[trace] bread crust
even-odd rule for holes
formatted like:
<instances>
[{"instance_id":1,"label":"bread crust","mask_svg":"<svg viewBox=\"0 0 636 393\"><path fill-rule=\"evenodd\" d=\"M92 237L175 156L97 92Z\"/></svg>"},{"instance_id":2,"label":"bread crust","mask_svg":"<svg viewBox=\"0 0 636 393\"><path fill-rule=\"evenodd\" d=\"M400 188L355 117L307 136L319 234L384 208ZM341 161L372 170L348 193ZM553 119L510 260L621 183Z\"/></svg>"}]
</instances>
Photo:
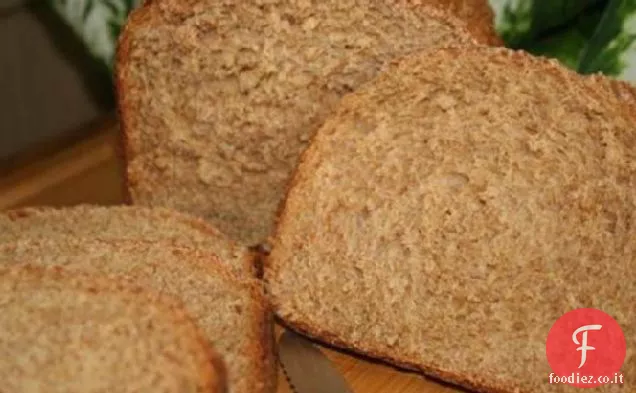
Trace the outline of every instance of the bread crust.
<instances>
[{"instance_id":1,"label":"bread crust","mask_svg":"<svg viewBox=\"0 0 636 393\"><path fill-rule=\"evenodd\" d=\"M119 280L114 280L105 276L75 272L71 272L59 266L48 267L33 265L27 263L16 266L0 266L0 279L18 280L21 282L33 280L40 282L47 281L63 282L65 286L82 292L93 293L109 293L116 294L127 299L131 302L143 302L147 304L161 304L163 308L169 311L176 325L187 327L192 333L192 337L199 345L201 352L205 355L199 364L201 392L214 393L225 393L227 390L225 365L218 354L214 352L208 341L201 330L186 311L182 303L173 297L140 287L130 280L123 278Z\"/></svg>"},{"instance_id":2,"label":"bread crust","mask_svg":"<svg viewBox=\"0 0 636 393\"><path fill-rule=\"evenodd\" d=\"M114 68L113 72L114 78L114 87L117 99L117 112L120 128L119 127L120 141L118 145L118 154L123 164L124 199L126 204L133 204L134 202L131 190L131 186L136 180L134 176L129 170L128 163L132 160L129 139L126 129L135 128L131 121L132 117L127 115L132 111L138 110L128 97L127 93L130 89L126 83L126 79L123 65L127 62L130 57L131 48L130 31L140 25L151 24L154 20L155 15L152 15L153 5L158 2L155 0L143 0L141 4L130 12L117 40L117 47L115 55Z\"/></svg>"},{"instance_id":3,"label":"bread crust","mask_svg":"<svg viewBox=\"0 0 636 393\"><path fill-rule=\"evenodd\" d=\"M223 275L237 284L248 287L254 305L253 316L251 326L254 336L260 337L260 341L254 343L250 352L254 360L255 370L254 375L244 377L253 383L250 392L261 393L272 393L276 391L277 387L277 356L275 344L274 327L274 318L271 306L265 294L262 282L255 279L244 280L240 278L235 274L222 266L213 266L214 264L205 265L211 270L211 274ZM233 391L230 386L229 391Z\"/></svg>"},{"instance_id":4,"label":"bread crust","mask_svg":"<svg viewBox=\"0 0 636 393\"><path fill-rule=\"evenodd\" d=\"M178 255L181 262L193 266L192 270L205 272L212 277L220 277L226 282L248 293L251 299L251 309L244 312L249 315L250 337L258 340L253 340L249 348L250 357L255 360L252 365L254 371L253 375L245 375L246 380L252 381L253 388L250 392L265 393L273 393L277 386L277 361L274 343L273 316L270 305L264 293L263 287L260 281L250 277L241 277L220 263L216 255L205 251L187 247L176 247L167 242L152 242L140 240L101 240L97 237L93 242L103 243L115 249L148 249L156 247L160 249L171 250ZM0 255L11 255L11 250L18 247L20 242L12 242L10 243L0 244ZM135 282L124 275L116 275L118 279L128 282ZM68 238L81 243L81 239ZM232 389L230 384L229 391L237 391ZM38 240L33 241L37 246Z\"/></svg>"},{"instance_id":5,"label":"bread crust","mask_svg":"<svg viewBox=\"0 0 636 393\"><path fill-rule=\"evenodd\" d=\"M632 85L600 75L582 76L562 66L555 60L534 56L522 51L516 51L504 48L495 48L475 46L463 48L444 48L411 55L394 61L391 67L397 67L404 61L422 56L432 57L445 55L449 58L471 55L480 52L487 53L491 59L508 62L509 66L518 68L531 67L552 75L565 84L575 84L584 90L592 100L604 101L611 100L619 112L636 123L636 90ZM280 299L270 293L270 298L275 312L285 325L320 342L361 355L366 356L409 370L420 372L450 383L460 385L482 393L531 393L516 386L481 375L466 375L443 369L433 364L419 364L411 359L400 357L383 350L372 343L354 346L342 339L337 335L316 324L308 323L288 308L283 313L284 299ZM277 219L277 226L271 239L274 250L282 241L287 223L298 212L290 211L287 202L292 196L293 191L308 178L312 176L314 168L309 168L309 162L315 163L320 152L317 141L321 138L321 131L315 134L311 144L302 154L297 168L288 186L285 200L281 205ZM286 268L284 259L277 260L274 253L265 258L265 272L264 279L268 290L273 285L281 285L279 281L280 272ZM338 122L337 112L322 126L327 129L329 121ZM343 98L343 102L356 99L355 92ZM384 78L384 73L376 78Z\"/></svg>"},{"instance_id":6,"label":"bread crust","mask_svg":"<svg viewBox=\"0 0 636 393\"><path fill-rule=\"evenodd\" d=\"M130 47L130 41L126 32L128 28L128 24L137 13L144 9L146 1L140 5L137 9L132 10L128 17L128 21L124 26L121 33L118 37L117 48L115 55L114 68L113 72L114 78L114 88L118 103L116 110L119 123L119 141L116 148L118 157L123 165L122 171L123 193L124 203L130 205L133 203L132 196L130 190L130 180L128 171L129 155L129 143L127 133L123 131L131 126L128 122L129 117L126 114L127 108L131 105L126 95L125 79L123 76L123 70L120 69L123 61L129 57Z\"/></svg>"},{"instance_id":7,"label":"bread crust","mask_svg":"<svg viewBox=\"0 0 636 393\"><path fill-rule=\"evenodd\" d=\"M380 361L386 364L406 370L422 373L430 377L453 384L459 384L480 393L532 393L516 390L510 386L500 385L493 387L489 385L477 376L473 377L462 375L430 365L419 365L412 361L393 356L389 353L372 346L364 347L355 347L349 344L334 334L316 325L282 315L280 308L280 302L275 296L270 296L273 312L284 326L317 341L331 346L335 348ZM288 185L285 198L279 209L276 228L271 238L272 243L275 244L283 226L286 214L285 203L291 191L304 175L299 169L303 168L313 153L314 140L318 134L315 134L309 147L302 155L293 176ZM279 270L283 268L282 261L273 261L270 255L263 255L264 278L266 287Z\"/></svg>"},{"instance_id":8,"label":"bread crust","mask_svg":"<svg viewBox=\"0 0 636 393\"><path fill-rule=\"evenodd\" d=\"M461 385L476 392L483 393L532 393L529 391L524 391L514 387L503 384L498 384L494 386L484 379L477 375L471 376L462 375L446 370L444 370L432 365L423 366L411 361L394 357L390 353L371 347L373 346L353 348L333 334L326 331L319 326L315 325L306 324L300 321L293 321L289 319L284 321L285 326L301 334L318 341L342 350L373 359L378 360L388 365L394 366L407 371L417 372L444 382Z\"/></svg>"},{"instance_id":9,"label":"bread crust","mask_svg":"<svg viewBox=\"0 0 636 393\"><path fill-rule=\"evenodd\" d=\"M261 338L261 344L253 347L254 358L256 359L258 370L253 381L257 381L252 391L260 393L271 393L276 392L278 385L278 357L275 340L275 332L274 315L272 311L271 306L265 294L262 283L253 286L252 295L256 303L259 307L257 317L254 324L256 329L260 330Z\"/></svg>"}]
</instances>

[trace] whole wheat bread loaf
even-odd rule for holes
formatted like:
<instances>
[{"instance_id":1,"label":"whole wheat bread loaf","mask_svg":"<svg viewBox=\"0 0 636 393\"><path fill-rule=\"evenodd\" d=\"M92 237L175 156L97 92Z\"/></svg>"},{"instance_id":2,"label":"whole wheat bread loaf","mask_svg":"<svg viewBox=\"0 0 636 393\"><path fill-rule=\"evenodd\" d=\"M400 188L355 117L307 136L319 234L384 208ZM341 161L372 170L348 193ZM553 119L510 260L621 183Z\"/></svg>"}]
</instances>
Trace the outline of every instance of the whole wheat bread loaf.
<instances>
[{"instance_id":1,"label":"whole wheat bread loaf","mask_svg":"<svg viewBox=\"0 0 636 393\"><path fill-rule=\"evenodd\" d=\"M79 205L65 208L32 207L13 210L0 214L0 244L24 238L42 238L53 239L57 237L70 235L89 238L142 240L151 241L171 241L176 245L191 246L211 251L218 255L220 261L239 273L256 274L255 255L244 247L239 246L225 235L202 220L188 215L167 209L123 206L108 206Z\"/></svg>"},{"instance_id":2,"label":"whole wheat bread loaf","mask_svg":"<svg viewBox=\"0 0 636 393\"><path fill-rule=\"evenodd\" d=\"M265 277L275 312L289 325L321 340L484 392L575 392L576 388L546 383L551 371L545 356L546 337L554 321L570 310L586 307L599 308L614 317L623 328L628 350L623 370L625 382L636 379L636 125L636 110L612 91L612 82L604 77L582 77L550 61L506 49L477 47L426 52L394 62L388 71L343 99L335 114L327 120L304 155L292 181L265 268ZM621 385L607 385L597 391L622 393Z\"/></svg>"},{"instance_id":3,"label":"whole wheat bread loaf","mask_svg":"<svg viewBox=\"0 0 636 393\"><path fill-rule=\"evenodd\" d=\"M448 45L467 45L490 42L490 38L479 34L471 35L462 21L438 9L399 0L253 1L223 1L203 0L182 2L158 0L149 2L131 14L120 38L116 68L119 107L127 162L127 182L131 201L136 204L169 207L205 218L228 235L249 246L265 241L270 232L290 174L312 135L342 96L377 74L391 58L415 50Z\"/></svg>"},{"instance_id":4,"label":"whole wheat bread loaf","mask_svg":"<svg viewBox=\"0 0 636 393\"><path fill-rule=\"evenodd\" d=\"M171 298L98 276L70 273L63 270L20 265L12 268L0 267L0 378L3 392L46 393L130 392L141 393L225 393L223 364L179 303Z\"/></svg>"},{"instance_id":5,"label":"whole wheat bread loaf","mask_svg":"<svg viewBox=\"0 0 636 393\"><path fill-rule=\"evenodd\" d=\"M175 246L170 242L133 240L105 240L57 236L53 239L25 239L0 245L0 265L13 265L22 261L41 266L61 266L68 270L119 277L133 281L144 287L163 292L181 299L188 310L225 362L228 376L228 392L233 393L272 393L275 389L276 366L273 345L273 323L270 311L259 281L255 279L239 278L219 262L217 256L206 251Z\"/></svg>"}]
</instances>

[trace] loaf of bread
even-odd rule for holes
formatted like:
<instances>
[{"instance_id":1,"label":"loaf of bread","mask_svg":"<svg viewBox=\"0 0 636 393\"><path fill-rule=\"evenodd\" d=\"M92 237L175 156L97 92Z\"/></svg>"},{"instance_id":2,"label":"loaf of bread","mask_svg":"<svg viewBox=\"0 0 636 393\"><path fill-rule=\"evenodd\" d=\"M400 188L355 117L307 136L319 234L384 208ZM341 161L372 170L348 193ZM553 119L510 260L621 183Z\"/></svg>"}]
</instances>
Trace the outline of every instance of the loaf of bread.
<instances>
[{"instance_id":1,"label":"loaf of bread","mask_svg":"<svg viewBox=\"0 0 636 393\"><path fill-rule=\"evenodd\" d=\"M206 251L176 246L169 242L136 240L104 240L63 236L53 238L23 239L0 245L0 266L14 265L25 262L39 266L61 266L69 271L92 274L101 274L132 281L141 286L179 298L227 365L228 393L274 393L276 382L276 366L273 344L273 321L259 281L253 278L236 276L220 262L215 254Z\"/></svg>"},{"instance_id":2,"label":"loaf of bread","mask_svg":"<svg viewBox=\"0 0 636 393\"><path fill-rule=\"evenodd\" d=\"M170 207L202 217L236 240L249 246L264 242L269 235L289 177L308 141L342 96L377 74L392 58L420 49L491 42L492 37L478 34L477 19L469 21L475 34L469 33L464 21L413 0L239 1L194 0L185 2L157 0L148 2L131 14L120 38L116 66L118 102L124 140L128 191L132 202L141 205ZM486 2L440 1L431 1L438 4L481 4Z\"/></svg>"},{"instance_id":3,"label":"loaf of bread","mask_svg":"<svg viewBox=\"0 0 636 393\"><path fill-rule=\"evenodd\" d=\"M113 206L107 207L86 205L63 208L49 208L43 207L18 209L0 214L0 244L22 238L45 238L50 240L62 236L70 235L88 238L141 240L152 241L169 241L176 245L189 246L210 250L219 256L219 262L228 265L234 272L252 275L256 274L255 255L200 219L191 216L166 209L123 206Z\"/></svg>"},{"instance_id":4,"label":"loaf of bread","mask_svg":"<svg viewBox=\"0 0 636 393\"><path fill-rule=\"evenodd\" d=\"M166 295L157 295L129 284L109 280L101 276L86 275L51 269L21 265L13 268L0 267L0 378L3 392L54 393L100 393L104 392L133 393L225 393L224 370L222 363L179 303Z\"/></svg>"},{"instance_id":5,"label":"loaf of bread","mask_svg":"<svg viewBox=\"0 0 636 393\"><path fill-rule=\"evenodd\" d=\"M614 317L623 328L628 350L623 372L625 381L636 380L636 108L614 91L614 82L599 76L583 77L553 62L508 49L473 47L428 51L394 62L386 72L343 99L304 153L289 190L265 268L265 278L275 311L287 324L318 339L483 392L572 392L574 388L546 383L551 371L545 356L546 336L556 320L571 309L595 307ZM621 385L606 385L597 391L622 392Z\"/></svg>"}]
</instances>

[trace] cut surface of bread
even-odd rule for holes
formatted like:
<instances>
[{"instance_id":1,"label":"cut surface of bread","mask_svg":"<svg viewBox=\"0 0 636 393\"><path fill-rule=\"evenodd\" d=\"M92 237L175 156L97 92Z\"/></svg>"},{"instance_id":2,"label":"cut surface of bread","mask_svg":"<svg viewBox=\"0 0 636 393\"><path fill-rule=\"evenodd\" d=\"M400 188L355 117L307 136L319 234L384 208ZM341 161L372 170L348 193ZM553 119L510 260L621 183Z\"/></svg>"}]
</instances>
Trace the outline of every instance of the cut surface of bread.
<instances>
[{"instance_id":1,"label":"cut surface of bread","mask_svg":"<svg viewBox=\"0 0 636 393\"><path fill-rule=\"evenodd\" d=\"M0 265L12 265L23 261L40 266L60 266L68 270L126 278L150 289L160 291L179 298L225 362L228 376L228 392L233 393L272 393L275 388L276 364L272 345L273 331L271 314L260 284L256 279L244 278L240 279L220 263L216 255L204 251L180 247L161 241L146 242L139 240L103 240L60 236L53 239L27 239L0 245Z\"/></svg>"},{"instance_id":2,"label":"cut surface of bread","mask_svg":"<svg viewBox=\"0 0 636 393\"><path fill-rule=\"evenodd\" d=\"M71 393L106 392L225 393L223 364L179 302L172 298L139 289L132 285L109 280L101 276L77 274L62 270L20 265L12 268L0 267L0 378L3 392L58 392Z\"/></svg>"},{"instance_id":3,"label":"cut surface of bread","mask_svg":"<svg viewBox=\"0 0 636 393\"><path fill-rule=\"evenodd\" d=\"M495 29L495 15L487 0L385 0L397 4L406 4L412 6L431 6L450 13L464 21L468 30L481 42L494 46L503 46L504 42L498 35Z\"/></svg>"},{"instance_id":4,"label":"cut surface of bread","mask_svg":"<svg viewBox=\"0 0 636 393\"><path fill-rule=\"evenodd\" d=\"M80 205L66 208L33 207L13 210L0 214L0 243L26 238L42 238L53 239L57 237L70 235L87 238L144 240L149 241L170 241L177 245L191 246L211 251L217 255L222 263L227 264L234 271L251 275L255 274L254 255L244 247L240 246L225 235L202 220L189 215L162 208L150 208L135 206L108 206Z\"/></svg>"},{"instance_id":5,"label":"cut surface of bread","mask_svg":"<svg viewBox=\"0 0 636 393\"><path fill-rule=\"evenodd\" d=\"M313 134L342 96L377 74L392 58L416 50L442 46L471 45L488 40L470 34L462 21L436 8L378 0L279 1L227 1L203 0L182 2L157 0L149 2L131 14L120 39L116 66L118 97L127 165L127 183L132 202L141 205L164 206L191 213L208 220L229 236L249 246L264 242L270 234L289 176Z\"/></svg>"},{"instance_id":6,"label":"cut surface of bread","mask_svg":"<svg viewBox=\"0 0 636 393\"><path fill-rule=\"evenodd\" d=\"M290 187L265 268L265 279L275 312L289 325L321 340L485 392L569 392L577 389L546 383L551 371L545 356L546 337L551 326L565 313L578 308L595 307L614 317L624 330L628 353L622 372L626 382L636 378L636 158L636 111L628 112L605 78L579 76L551 61L504 49L475 47L426 52L396 61L389 70L344 99L334 115L326 121L303 156ZM598 391L623 392L619 385L606 385Z\"/></svg>"}]
</instances>

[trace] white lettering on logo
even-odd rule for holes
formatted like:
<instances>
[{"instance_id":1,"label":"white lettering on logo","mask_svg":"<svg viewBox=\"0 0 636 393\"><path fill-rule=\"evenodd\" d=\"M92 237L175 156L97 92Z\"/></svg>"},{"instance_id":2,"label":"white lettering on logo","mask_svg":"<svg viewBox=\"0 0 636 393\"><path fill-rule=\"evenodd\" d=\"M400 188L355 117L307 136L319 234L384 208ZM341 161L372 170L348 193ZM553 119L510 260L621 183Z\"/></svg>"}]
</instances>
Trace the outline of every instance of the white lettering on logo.
<instances>
[{"instance_id":1,"label":"white lettering on logo","mask_svg":"<svg viewBox=\"0 0 636 393\"><path fill-rule=\"evenodd\" d=\"M585 364L587 351L591 350L595 350L596 348L587 345L588 343L588 331L593 330L601 330L603 325L586 325L582 326L575 330L572 336L572 339L574 343L581 346L577 348L577 351L581 351L581 362L578 368L581 368ZM582 340L580 343L577 338L579 333L582 333Z\"/></svg>"}]
</instances>

